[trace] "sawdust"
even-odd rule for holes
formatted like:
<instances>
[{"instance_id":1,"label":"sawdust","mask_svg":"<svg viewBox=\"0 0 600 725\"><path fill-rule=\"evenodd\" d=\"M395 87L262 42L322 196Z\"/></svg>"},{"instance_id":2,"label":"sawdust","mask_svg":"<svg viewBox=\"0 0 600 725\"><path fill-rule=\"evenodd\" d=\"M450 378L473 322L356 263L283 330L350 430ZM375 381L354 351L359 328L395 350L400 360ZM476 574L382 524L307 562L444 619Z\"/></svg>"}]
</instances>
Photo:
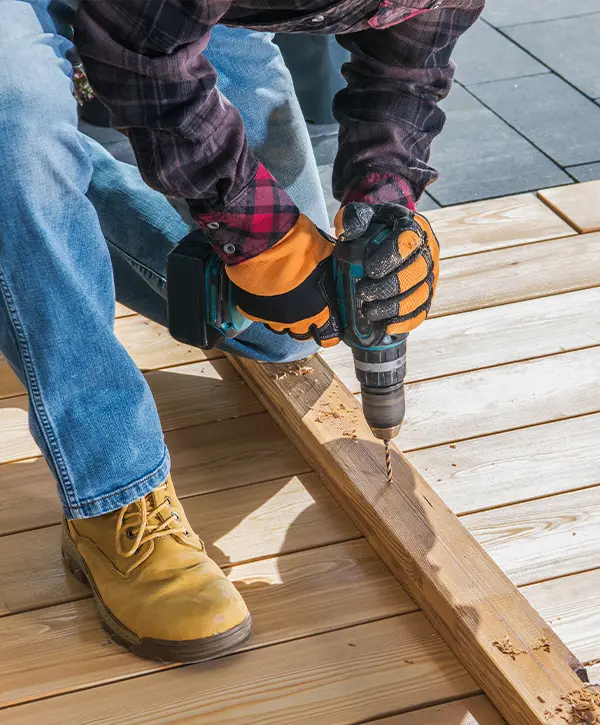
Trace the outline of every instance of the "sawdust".
<instances>
[{"instance_id":1,"label":"sawdust","mask_svg":"<svg viewBox=\"0 0 600 725\"><path fill-rule=\"evenodd\" d=\"M546 702L544 698L539 695L538 694L537 698L540 703L544 704Z\"/></svg>"},{"instance_id":2,"label":"sawdust","mask_svg":"<svg viewBox=\"0 0 600 725\"><path fill-rule=\"evenodd\" d=\"M276 381L284 379L290 376L301 377L299 376L314 375L314 369L310 367L304 366L299 368L291 368L279 374L271 376Z\"/></svg>"},{"instance_id":3,"label":"sawdust","mask_svg":"<svg viewBox=\"0 0 600 725\"><path fill-rule=\"evenodd\" d=\"M515 648L513 644L507 635L502 642L496 641L492 642L492 645L498 649L502 653L510 656L512 660L516 660L517 655L527 654L525 650L519 650Z\"/></svg>"},{"instance_id":4,"label":"sawdust","mask_svg":"<svg viewBox=\"0 0 600 725\"><path fill-rule=\"evenodd\" d=\"M316 416L315 421L319 423L323 423L328 420L334 419L338 419L343 418L343 414L337 411L327 410L320 410Z\"/></svg>"},{"instance_id":5,"label":"sawdust","mask_svg":"<svg viewBox=\"0 0 600 725\"><path fill-rule=\"evenodd\" d=\"M538 644L533 647L534 652L535 651L542 650L545 652L549 653L551 650L551 645L549 641L544 637L539 639Z\"/></svg>"},{"instance_id":6,"label":"sawdust","mask_svg":"<svg viewBox=\"0 0 600 725\"><path fill-rule=\"evenodd\" d=\"M550 711L549 710L545 710L544 712L544 716L546 720L549 720L554 718L554 714Z\"/></svg>"},{"instance_id":7,"label":"sawdust","mask_svg":"<svg viewBox=\"0 0 600 725\"><path fill-rule=\"evenodd\" d=\"M357 432L356 434L356 429L352 430L347 430L343 431L342 435L353 439L357 439L358 437Z\"/></svg>"},{"instance_id":8,"label":"sawdust","mask_svg":"<svg viewBox=\"0 0 600 725\"><path fill-rule=\"evenodd\" d=\"M571 719L562 718L571 725L575 725L578 723L586 723L589 725L598 725L600 722L600 694L594 690L583 687L569 693L561 698L570 706L572 712L568 713Z\"/></svg>"}]
</instances>

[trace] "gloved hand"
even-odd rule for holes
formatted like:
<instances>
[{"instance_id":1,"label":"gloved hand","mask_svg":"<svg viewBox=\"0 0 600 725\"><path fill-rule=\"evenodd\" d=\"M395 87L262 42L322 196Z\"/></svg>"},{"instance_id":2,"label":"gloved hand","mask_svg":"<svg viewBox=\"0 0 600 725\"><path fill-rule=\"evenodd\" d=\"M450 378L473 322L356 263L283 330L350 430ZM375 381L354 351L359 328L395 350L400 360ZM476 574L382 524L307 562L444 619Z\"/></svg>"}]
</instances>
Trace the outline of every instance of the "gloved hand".
<instances>
[{"instance_id":1,"label":"gloved hand","mask_svg":"<svg viewBox=\"0 0 600 725\"><path fill-rule=\"evenodd\" d=\"M226 266L226 272L232 283L233 300L242 314L250 320L265 323L269 329L302 340L314 339L321 346L328 347L337 344L342 337L337 310L332 255L335 245L306 216L301 215L297 223L284 238L264 252L250 259L233 266Z\"/></svg>"},{"instance_id":2,"label":"gloved hand","mask_svg":"<svg viewBox=\"0 0 600 725\"><path fill-rule=\"evenodd\" d=\"M364 266L366 278L356 283L356 296L366 319L372 321L385 321L388 334L398 334L410 332L427 318L434 295L439 273L439 243L429 223L425 217L398 204L389 203L383 204L350 203L341 209L336 218L336 232L340 238L348 242L363 235L371 224L382 224L392 230L389 238L380 244L366 248Z\"/></svg>"}]
</instances>

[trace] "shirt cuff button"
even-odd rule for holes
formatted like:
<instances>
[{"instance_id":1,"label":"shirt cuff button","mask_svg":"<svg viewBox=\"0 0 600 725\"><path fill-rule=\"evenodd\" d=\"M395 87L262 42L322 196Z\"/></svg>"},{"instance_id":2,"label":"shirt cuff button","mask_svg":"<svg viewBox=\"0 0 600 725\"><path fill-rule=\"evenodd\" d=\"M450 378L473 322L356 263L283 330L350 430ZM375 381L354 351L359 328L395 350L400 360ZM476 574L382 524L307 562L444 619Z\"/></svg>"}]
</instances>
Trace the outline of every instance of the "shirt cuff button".
<instances>
[{"instance_id":1,"label":"shirt cuff button","mask_svg":"<svg viewBox=\"0 0 600 725\"><path fill-rule=\"evenodd\" d=\"M235 245L231 243L228 243L223 246L223 250L225 254L229 255L233 255L236 251L236 249Z\"/></svg>"},{"instance_id":2,"label":"shirt cuff button","mask_svg":"<svg viewBox=\"0 0 600 725\"><path fill-rule=\"evenodd\" d=\"M207 228L214 231L214 230L218 230L220 228L220 224L217 222L210 222L208 223L207 224Z\"/></svg>"}]
</instances>

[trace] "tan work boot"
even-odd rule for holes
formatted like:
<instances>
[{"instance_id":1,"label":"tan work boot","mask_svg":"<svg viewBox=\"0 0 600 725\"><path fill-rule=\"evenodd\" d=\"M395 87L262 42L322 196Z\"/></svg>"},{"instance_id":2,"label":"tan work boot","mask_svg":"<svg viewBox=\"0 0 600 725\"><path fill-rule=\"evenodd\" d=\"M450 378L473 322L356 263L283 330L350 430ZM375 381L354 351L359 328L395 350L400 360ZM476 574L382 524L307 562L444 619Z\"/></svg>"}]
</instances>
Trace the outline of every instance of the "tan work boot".
<instances>
[{"instance_id":1,"label":"tan work boot","mask_svg":"<svg viewBox=\"0 0 600 725\"><path fill-rule=\"evenodd\" d=\"M167 481L145 497L115 512L92 518L64 522L62 549L64 561L75 576L91 585L105 627L115 640L137 654L166 662L201 661L222 655L246 642L251 633L251 619L242 597L216 564L207 556L203 544L191 528L169 477Z\"/></svg>"}]
</instances>

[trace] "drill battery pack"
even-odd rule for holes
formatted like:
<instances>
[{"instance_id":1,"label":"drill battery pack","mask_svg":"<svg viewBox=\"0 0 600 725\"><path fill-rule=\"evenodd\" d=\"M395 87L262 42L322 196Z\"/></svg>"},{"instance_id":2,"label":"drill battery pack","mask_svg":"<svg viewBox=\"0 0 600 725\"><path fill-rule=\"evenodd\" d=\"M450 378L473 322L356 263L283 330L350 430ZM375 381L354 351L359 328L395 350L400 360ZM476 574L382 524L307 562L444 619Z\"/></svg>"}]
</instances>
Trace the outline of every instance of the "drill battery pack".
<instances>
[{"instance_id":1,"label":"drill battery pack","mask_svg":"<svg viewBox=\"0 0 600 725\"><path fill-rule=\"evenodd\" d=\"M188 234L167 256L167 306L169 333L178 341L188 345L205 349L213 348L223 337L218 330L210 324L210 280L206 279L212 264L213 251L205 236L199 229Z\"/></svg>"}]
</instances>

